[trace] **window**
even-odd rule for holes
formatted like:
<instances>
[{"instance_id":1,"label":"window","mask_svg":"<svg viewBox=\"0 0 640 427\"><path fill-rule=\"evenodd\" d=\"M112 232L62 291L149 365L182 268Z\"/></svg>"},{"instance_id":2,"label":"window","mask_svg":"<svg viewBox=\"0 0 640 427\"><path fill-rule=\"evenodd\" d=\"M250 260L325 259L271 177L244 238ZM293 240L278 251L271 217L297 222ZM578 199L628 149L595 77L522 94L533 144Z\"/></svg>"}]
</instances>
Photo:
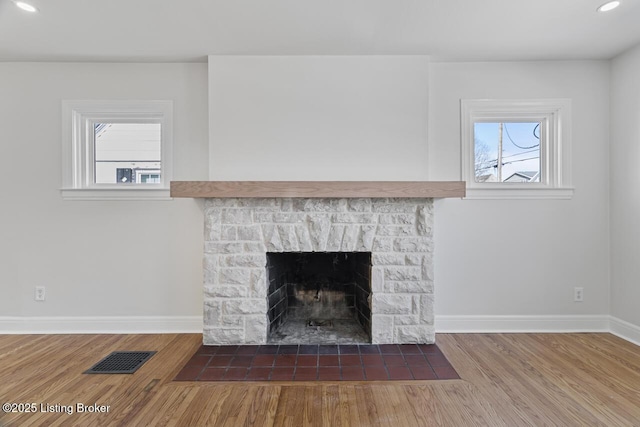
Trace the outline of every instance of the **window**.
<instances>
[{"instance_id":1,"label":"window","mask_svg":"<svg viewBox=\"0 0 640 427\"><path fill-rule=\"evenodd\" d=\"M467 198L570 198L573 192L570 181L570 101L565 99L551 100L462 100L461 106L462 166L462 178L467 184Z\"/></svg>"},{"instance_id":2,"label":"window","mask_svg":"<svg viewBox=\"0 0 640 427\"><path fill-rule=\"evenodd\" d=\"M172 128L172 101L63 101L63 184L62 195L66 199L168 199L171 174Z\"/></svg>"}]
</instances>

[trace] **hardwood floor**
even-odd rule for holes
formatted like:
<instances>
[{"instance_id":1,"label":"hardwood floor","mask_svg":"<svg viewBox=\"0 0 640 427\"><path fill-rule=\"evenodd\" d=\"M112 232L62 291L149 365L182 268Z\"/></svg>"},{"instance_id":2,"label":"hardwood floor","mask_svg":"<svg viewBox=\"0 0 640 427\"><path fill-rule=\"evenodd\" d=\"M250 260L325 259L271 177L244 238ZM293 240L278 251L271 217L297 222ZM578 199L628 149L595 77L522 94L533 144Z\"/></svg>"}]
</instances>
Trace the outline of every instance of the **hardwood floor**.
<instances>
[{"instance_id":1,"label":"hardwood floor","mask_svg":"<svg viewBox=\"0 0 640 427\"><path fill-rule=\"evenodd\" d=\"M437 343L463 379L446 381L307 383L210 383L172 382L173 378L201 343L201 336L192 334L162 335L0 335L0 403L36 403L36 413L0 413L0 426L60 425L227 426L255 425L260 426L431 426L640 426L640 348L610 334L438 334ZM81 373L109 353L118 350L158 350L156 354L133 375L86 375ZM107 413L76 413L77 403L110 406ZM41 404L47 409L60 411L71 405L74 412L42 412Z\"/></svg>"}]
</instances>

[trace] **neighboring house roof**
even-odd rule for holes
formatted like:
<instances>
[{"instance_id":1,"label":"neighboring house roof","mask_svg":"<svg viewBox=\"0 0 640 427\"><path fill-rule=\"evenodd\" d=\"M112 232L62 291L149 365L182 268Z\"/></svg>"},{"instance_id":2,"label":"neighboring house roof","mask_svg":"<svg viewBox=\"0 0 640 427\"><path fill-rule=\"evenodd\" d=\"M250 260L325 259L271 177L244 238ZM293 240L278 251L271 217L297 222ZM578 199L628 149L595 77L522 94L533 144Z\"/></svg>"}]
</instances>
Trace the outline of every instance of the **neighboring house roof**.
<instances>
[{"instance_id":1,"label":"neighboring house roof","mask_svg":"<svg viewBox=\"0 0 640 427\"><path fill-rule=\"evenodd\" d=\"M514 173L502 182L516 181L525 182L529 182L533 181L538 178L540 172L534 171L519 171Z\"/></svg>"},{"instance_id":2,"label":"neighboring house roof","mask_svg":"<svg viewBox=\"0 0 640 427\"><path fill-rule=\"evenodd\" d=\"M521 171L514 173L524 177L532 178L539 172L535 171Z\"/></svg>"}]
</instances>

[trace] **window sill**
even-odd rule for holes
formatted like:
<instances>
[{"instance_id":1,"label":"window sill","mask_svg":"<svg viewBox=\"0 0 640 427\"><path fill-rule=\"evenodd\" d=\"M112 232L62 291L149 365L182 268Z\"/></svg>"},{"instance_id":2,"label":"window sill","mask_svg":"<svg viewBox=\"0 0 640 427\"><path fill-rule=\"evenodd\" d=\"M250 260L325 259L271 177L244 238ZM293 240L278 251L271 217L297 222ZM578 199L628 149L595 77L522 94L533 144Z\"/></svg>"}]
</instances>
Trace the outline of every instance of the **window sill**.
<instances>
[{"instance_id":1,"label":"window sill","mask_svg":"<svg viewBox=\"0 0 640 427\"><path fill-rule=\"evenodd\" d=\"M68 188L60 190L63 200L80 200L89 201L87 200L102 201L129 200L141 200L166 201L173 200L170 196L170 190L167 188L135 188L121 189L107 188L85 189Z\"/></svg>"},{"instance_id":2,"label":"window sill","mask_svg":"<svg viewBox=\"0 0 640 427\"><path fill-rule=\"evenodd\" d=\"M574 188L519 188L467 188L465 199L493 199L497 200L518 199L546 199L567 200L572 198L574 193Z\"/></svg>"}]
</instances>

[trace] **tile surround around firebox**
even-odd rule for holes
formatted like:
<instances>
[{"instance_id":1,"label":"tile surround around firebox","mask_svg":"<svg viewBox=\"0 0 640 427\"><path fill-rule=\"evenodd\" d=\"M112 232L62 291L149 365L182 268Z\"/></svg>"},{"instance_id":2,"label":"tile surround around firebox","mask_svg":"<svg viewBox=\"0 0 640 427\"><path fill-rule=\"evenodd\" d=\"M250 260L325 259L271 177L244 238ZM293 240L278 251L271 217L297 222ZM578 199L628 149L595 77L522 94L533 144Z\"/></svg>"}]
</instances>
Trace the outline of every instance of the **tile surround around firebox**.
<instances>
[{"instance_id":1,"label":"tile surround around firebox","mask_svg":"<svg viewBox=\"0 0 640 427\"><path fill-rule=\"evenodd\" d=\"M435 338L433 319L433 241L432 237L433 200L408 198L209 198L205 202L204 309L204 327L203 340L205 345L236 344L266 344L269 326L267 296L267 252L371 252L371 343L379 344L433 343Z\"/></svg>"}]
</instances>

